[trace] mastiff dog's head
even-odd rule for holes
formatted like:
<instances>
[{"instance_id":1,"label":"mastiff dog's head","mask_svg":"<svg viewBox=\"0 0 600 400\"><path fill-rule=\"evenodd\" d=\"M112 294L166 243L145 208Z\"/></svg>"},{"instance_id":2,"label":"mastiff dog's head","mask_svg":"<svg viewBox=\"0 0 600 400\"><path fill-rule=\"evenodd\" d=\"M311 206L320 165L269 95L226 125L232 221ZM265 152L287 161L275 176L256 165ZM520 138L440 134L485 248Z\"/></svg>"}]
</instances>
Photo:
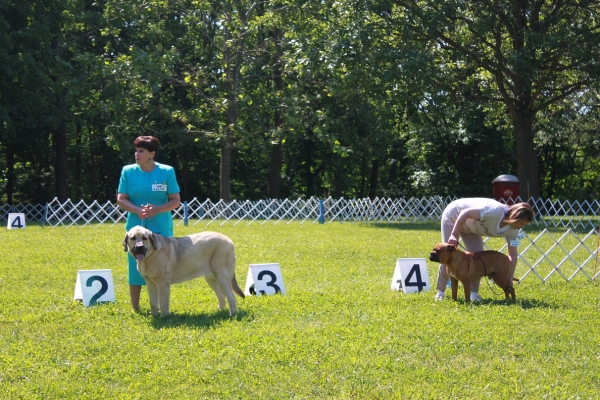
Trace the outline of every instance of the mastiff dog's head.
<instances>
[{"instance_id":1,"label":"mastiff dog's head","mask_svg":"<svg viewBox=\"0 0 600 400\"><path fill-rule=\"evenodd\" d=\"M123 241L124 251L128 251L137 261L143 261L149 251L156 250L156 242L154 234L149 230L140 226L135 226L127 232Z\"/></svg>"}]
</instances>

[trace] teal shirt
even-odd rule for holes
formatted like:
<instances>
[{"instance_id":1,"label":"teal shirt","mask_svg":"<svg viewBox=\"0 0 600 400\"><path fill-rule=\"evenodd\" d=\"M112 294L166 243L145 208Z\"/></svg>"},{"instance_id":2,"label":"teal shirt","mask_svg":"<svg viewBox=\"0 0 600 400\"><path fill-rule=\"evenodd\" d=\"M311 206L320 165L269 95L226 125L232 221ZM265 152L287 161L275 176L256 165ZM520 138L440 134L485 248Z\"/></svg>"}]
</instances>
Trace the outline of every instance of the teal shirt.
<instances>
[{"instance_id":1,"label":"teal shirt","mask_svg":"<svg viewBox=\"0 0 600 400\"><path fill-rule=\"evenodd\" d=\"M157 162L155 168L150 172L144 172L137 164L133 164L123 167L117 192L128 195L129 199L134 205L139 206L146 204L161 205L167 203L169 195L181 192L176 179L174 168ZM172 232L173 228L173 221L171 211L160 213L149 219L142 220L137 214L129 212L126 224L126 231L137 225L141 225L155 233Z\"/></svg>"}]
</instances>

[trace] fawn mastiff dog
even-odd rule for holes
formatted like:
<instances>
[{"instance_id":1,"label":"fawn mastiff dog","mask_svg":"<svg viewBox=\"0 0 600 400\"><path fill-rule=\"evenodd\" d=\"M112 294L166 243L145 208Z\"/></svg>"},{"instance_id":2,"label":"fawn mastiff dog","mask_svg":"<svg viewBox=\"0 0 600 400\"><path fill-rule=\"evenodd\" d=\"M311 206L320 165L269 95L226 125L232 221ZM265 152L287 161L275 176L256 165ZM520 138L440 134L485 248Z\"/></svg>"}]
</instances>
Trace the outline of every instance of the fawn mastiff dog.
<instances>
[{"instance_id":1,"label":"fawn mastiff dog","mask_svg":"<svg viewBox=\"0 0 600 400\"><path fill-rule=\"evenodd\" d=\"M452 295L453 300L457 301L458 280L463 284L466 303L470 301L470 284L475 280L486 276L494 281L505 293L505 300L510 295L513 301L517 300L510 276L510 259L505 255L496 251L464 252L454 246L447 243L438 243L433 249L429 256L430 261L438 262L446 266L451 283Z\"/></svg>"},{"instance_id":2,"label":"fawn mastiff dog","mask_svg":"<svg viewBox=\"0 0 600 400\"><path fill-rule=\"evenodd\" d=\"M129 252L137 261L137 268L146 281L152 314L157 316L159 308L162 316L170 315L169 305L170 291L170 285L203 276L218 298L219 309L225 309L225 296L229 304L230 314L234 314L236 310L236 301L234 292L244 299L244 294L237 283L235 275L235 259L234 244L227 236L214 232L205 232L177 238L162 236L140 226L136 226L130 229L126 234L123 242L124 250Z\"/></svg>"}]
</instances>

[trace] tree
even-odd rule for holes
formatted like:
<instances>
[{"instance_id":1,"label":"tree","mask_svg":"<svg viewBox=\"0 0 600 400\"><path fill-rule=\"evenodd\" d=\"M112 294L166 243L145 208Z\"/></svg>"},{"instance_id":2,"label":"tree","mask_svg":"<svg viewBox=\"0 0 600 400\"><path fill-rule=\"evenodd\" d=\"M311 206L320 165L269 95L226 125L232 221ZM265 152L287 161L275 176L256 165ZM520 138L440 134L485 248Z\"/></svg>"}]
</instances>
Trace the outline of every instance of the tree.
<instances>
[{"instance_id":1,"label":"tree","mask_svg":"<svg viewBox=\"0 0 600 400\"><path fill-rule=\"evenodd\" d=\"M177 136L179 144L185 143L185 136L196 135L194 143L203 140L218 141L220 149L220 198L229 202L232 198L232 153L238 141L245 139L242 112L249 110L244 108L249 61L257 45L256 24L255 20L260 3L249 1L229 1L185 0L170 2L155 0L150 2L142 1L114 1L110 12L116 15L121 10L127 10L125 29L117 23L111 27L115 37L120 37L124 31L130 31L134 39L126 41L135 49L120 48L121 58L113 61L131 78L138 76L140 65L144 65L149 75L142 75L155 85L149 110L146 117L157 126L172 117L171 125L178 125L177 134L171 130L169 136ZM146 91L153 86L138 81L139 90ZM187 121L183 127L178 120Z\"/></svg>"},{"instance_id":2,"label":"tree","mask_svg":"<svg viewBox=\"0 0 600 400\"><path fill-rule=\"evenodd\" d=\"M37 200L44 196L43 192L53 192L53 186L41 181L46 180L48 172L52 170L52 161L58 159L47 150L55 140L51 140L49 134L57 125L58 115L53 88L52 72L62 67L54 56L53 44L60 31L60 12L66 5L60 0L43 2L25 0L20 2L1 2L0 34L2 38L2 67L0 79L0 117L2 121L0 128L0 139L6 162L6 193L8 203L12 202L15 194L20 189L24 191L20 201ZM55 180L55 188L60 183Z\"/></svg>"},{"instance_id":3,"label":"tree","mask_svg":"<svg viewBox=\"0 0 600 400\"><path fill-rule=\"evenodd\" d=\"M375 2L377 14L392 24L401 39L431 43L431 49L439 58L438 63L442 69L451 66L465 72L464 78L477 81L487 100L497 101L505 106L511 117L515 138L521 197L538 197L540 193L539 182L538 160L535 150L535 118L540 111L591 86L600 76L597 60L600 52L600 30L598 1L587 0L575 2L530 0L426 1L392 0L384 3L392 6L383 8L380 2ZM454 91L462 82L449 82ZM448 82L436 81L442 86L448 88Z\"/></svg>"},{"instance_id":4,"label":"tree","mask_svg":"<svg viewBox=\"0 0 600 400\"><path fill-rule=\"evenodd\" d=\"M553 105L540 113L536 139L536 143L540 157L541 185L546 198L563 198L583 200L599 198L600 190L597 183L600 178L600 137L598 133L600 129L599 116L599 98L597 88L590 88L579 96L573 101L564 100Z\"/></svg>"}]
</instances>

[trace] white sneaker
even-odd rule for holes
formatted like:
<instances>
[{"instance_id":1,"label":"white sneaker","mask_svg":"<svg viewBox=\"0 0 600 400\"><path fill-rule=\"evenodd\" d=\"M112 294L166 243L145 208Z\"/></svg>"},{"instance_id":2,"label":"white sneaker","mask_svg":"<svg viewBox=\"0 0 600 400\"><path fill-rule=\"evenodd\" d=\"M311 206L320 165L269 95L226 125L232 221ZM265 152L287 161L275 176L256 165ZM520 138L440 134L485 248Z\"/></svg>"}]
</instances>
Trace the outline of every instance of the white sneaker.
<instances>
[{"instance_id":1,"label":"white sneaker","mask_svg":"<svg viewBox=\"0 0 600 400\"><path fill-rule=\"evenodd\" d=\"M444 299L444 293L437 293L435 296L435 301L443 301Z\"/></svg>"},{"instance_id":2,"label":"white sneaker","mask_svg":"<svg viewBox=\"0 0 600 400\"><path fill-rule=\"evenodd\" d=\"M480 302L483 300L481 296L477 293L472 293L470 297L471 297L471 301Z\"/></svg>"}]
</instances>

